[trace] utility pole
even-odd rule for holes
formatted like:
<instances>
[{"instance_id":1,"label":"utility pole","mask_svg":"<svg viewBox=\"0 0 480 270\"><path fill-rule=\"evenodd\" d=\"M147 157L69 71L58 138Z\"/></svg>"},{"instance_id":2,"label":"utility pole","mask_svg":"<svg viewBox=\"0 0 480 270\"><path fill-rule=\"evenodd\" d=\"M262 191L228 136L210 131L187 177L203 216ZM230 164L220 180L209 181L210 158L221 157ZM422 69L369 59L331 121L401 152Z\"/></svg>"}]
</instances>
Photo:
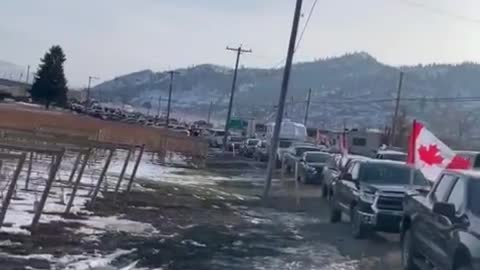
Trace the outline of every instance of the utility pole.
<instances>
[{"instance_id":1,"label":"utility pole","mask_svg":"<svg viewBox=\"0 0 480 270\"><path fill-rule=\"evenodd\" d=\"M86 101L87 107L90 103L90 96L91 84L92 80L96 80L100 78L92 76L91 76L89 76L88 79L87 94Z\"/></svg>"},{"instance_id":2,"label":"utility pole","mask_svg":"<svg viewBox=\"0 0 480 270\"><path fill-rule=\"evenodd\" d=\"M278 107L274 129L273 136L271 140L269 152L269 158L267 167L263 197L265 200L268 197L271 185L272 176L274 167L276 163L276 154L279 141L279 135L281 127L284 110L285 100L287 95L291 69L297 36L299 21L301 13L302 4L303 0L297 0L295 10L291 32L289 44L283 78L281 87L281 91L279 100Z\"/></svg>"},{"instance_id":3,"label":"utility pole","mask_svg":"<svg viewBox=\"0 0 480 270\"><path fill-rule=\"evenodd\" d=\"M394 115L392 121L392 127L390 139L390 145L393 146L395 142L394 143L396 132L397 120L399 108L399 106L401 94L404 73L401 70L400 75L398 85L396 101Z\"/></svg>"},{"instance_id":4,"label":"utility pole","mask_svg":"<svg viewBox=\"0 0 480 270\"><path fill-rule=\"evenodd\" d=\"M170 79L169 92L167 110L166 123L166 127L168 128L170 121L171 100L171 99L173 87L173 83L174 77L175 74L179 74L179 72L173 71L172 71L167 72L170 74Z\"/></svg>"},{"instance_id":5,"label":"utility pole","mask_svg":"<svg viewBox=\"0 0 480 270\"><path fill-rule=\"evenodd\" d=\"M210 102L208 113L207 119L207 123L210 124L211 117L213 106L213 102Z\"/></svg>"},{"instance_id":6,"label":"utility pole","mask_svg":"<svg viewBox=\"0 0 480 270\"><path fill-rule=\"evenodd\" d=\"M311 99L311 95L312 89L310 88L308 92L307 100L306 105L305 115L304 120L304 125L307 126L307 123L309 114L309 110Z\"/></svg>"},{"instance_id":7,"label":"utility pole","mask_svg":"<svg viewBox=\"0 0 480 270\"><path fill-rule=\"evenodd\" d=\"M29 82L30 69L30 65L28 65L27 67L26 80L27 85Z\"/></svg>"},{"instance_id":8,"label":"utility pole","mask_svg":"<svg viewBox=\"0 0 480 270\"><path fill-rule=\"evenodd\" d=\"M160 117L161 104L162 98L160 95L159 98L157 112L156 121L157 123Z\"/></svg>"},{"instance_id":9,"label":"utility pole","mask_svg":"<svg viewBox=\"0 0 480 270\"><path fill-rule=\"evenodd\" d=\"M240 59L240 55L243 53L251 53L252 51L253 50L248 50L242 49L242 45L237 48L233 48L227 47L226 50L233 51L237 52L235 67L230 96L229 105L225 126L225 129L223 141L223 145L225 150L227 149L227 145L226 145L230 121L231 117L233 102L236 84L238 69Z\"/></svg>"}]
</instances>

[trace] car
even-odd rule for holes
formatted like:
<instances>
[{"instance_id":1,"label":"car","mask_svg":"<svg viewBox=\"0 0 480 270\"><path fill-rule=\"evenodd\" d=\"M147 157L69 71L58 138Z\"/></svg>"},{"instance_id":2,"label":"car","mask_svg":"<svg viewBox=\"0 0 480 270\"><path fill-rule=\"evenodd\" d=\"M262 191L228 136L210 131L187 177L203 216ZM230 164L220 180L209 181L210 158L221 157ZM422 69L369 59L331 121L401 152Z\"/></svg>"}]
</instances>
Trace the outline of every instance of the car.
<instances>
[{"instance_id":1,"label":"car","mask_svg":"<svg viewBox=\"0 0 480 270\"><path fill-rule=\"evenodd\" d=\"M414 192L405 198L405 212L401 223L402 263L402 269L408 270L419 269L476 270L480 270L480 173L476 171L456 171L446 170L441 173L428 193L424 192Z\"/></svg>"},{"instance_id":2,"label":"car","mask_svg":"<svg viewBox=\"0 0 480 270\"><path fill-rule=\"evenodd\" d=\"M277 168L280 168L282 164L282 160L289 147L293 146L292 145L295 141L288 139L280 139L278 145L278 147L276 151L276 162Z\"/></svg>"},{"instance_id":3,"label":"car","mask_svg":"<svg viewBox=\"0 0 480 270\"><path fill-rule=\"evenodd\" d=\"M240 153L245 156L248 157L253 157L256 147L260 141L259 139L246 139L243 144L240 148Z\"/></svg>"},{"instance_id":4,"label":"car","mask_svg":"<svg viewBox=\"0 0 480 270\"><path fill-rule=\"evenodd\" d=\"M371 232L376 231L391 232L395 233L399 232L401 221L403 214L403 202L406 192L417 187L424 187L429 186L428 182L420 171L411 167L405 163L390 161L369 159L371 160L355 160L351 161L339 180L334 182L332 189L332 197L330 201L330 221L334 223L340 221L343 213L350 216L351 231L353 238L363 238ZM412 185L410 185L411 174L414 176Z\"/></svg>"},{"instance_id":5,"label":"car","mask_svg":"<svg viewBox=\"0 0 480 270\"><path fill-rule=\"evenodd\" d=\"M235 151L239 150L242 145L244 141L244 137L240 136L230 135L227 139L227 150L233 152L235 149Z\"/></svg>"},{"instance_id":6,"label":"car","mask_svg":"<svg viewBox=\"0 0 480 270\"><path fill-rule=\"evenodd\" d=\"M267 145L265 140L260 140L255 147L255 152L254 150L253 158L258 161L268 161L269 155L266 145Z\"/></svg>"},{"instance_id":7,"label":"car","mask_svg":"<svg viewBox=\"0 0 480 270\"><path fill-rule=\"evenodd\" d=\"M221 147L223 144L223 140L225 133L226 132L222 129L223 130L217 129L213 129L209 132L211 133L208 138L209 144L212 147Z\"/></svg>"},{"instance_id":8,"label":"car","mask_svg":"<svg viewBox=\"0 0 480 270\"><path fill-rule=\"evenodd\" d=\"M379 150L376 155L375 158L377 159L392 160L397 161L401 161L406 162L407 158L407 153L399 151L393 150Z\"/></svg>"},{"instance_id":9,"label":"car","mask_svg":"<svg viewBox=\"0 0 480 270\"><path fill-rule=\"evenodd\" d=\"M324 174L324 168L327 162L331 157L330 153L315 151L308 151L303 153L298 164L298 171L297 175L298 179L296 180L306 184L320 184L323 182Z\"/></svg>"},{"instance_id":10,"label":"car","mask_svg":"<svg viewBox=\"0 0 480 270\"><path fill-rule=\"evenodd\" d=\"M287 172L293 172L295 167L295 163L299 161L302 155L306 152L321 152L322 150L315 146L311 144L293 144L292 146L288 148L288 149L284 155L284 165Z\"/></svg>"}]
</instances>

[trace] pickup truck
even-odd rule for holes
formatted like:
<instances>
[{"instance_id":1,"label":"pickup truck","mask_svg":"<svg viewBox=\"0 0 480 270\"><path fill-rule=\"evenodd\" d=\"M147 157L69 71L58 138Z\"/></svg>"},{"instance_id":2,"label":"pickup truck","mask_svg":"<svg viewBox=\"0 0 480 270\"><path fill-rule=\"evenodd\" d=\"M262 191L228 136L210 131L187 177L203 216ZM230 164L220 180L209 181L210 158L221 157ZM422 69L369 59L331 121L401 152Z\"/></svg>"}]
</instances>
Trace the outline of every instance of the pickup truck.
<instances>
[{"instance_id":1,"label":"pickup truck","mask_svg":"<svg viewBox=\"0 0 480 270\"><path fill-rule=\"evenodd\" d=\"M326 163L332 156L328 153L315 151L313 152L306 152L302 155L298 164L298 179L297 180L305 184L319 184L323 182L324 174Z\"/></svg>"},{"instance_id":2,"label":"pickup truck","mask_svg":"<svg viewBox=\"0 0 480 270\"><path fill-rule=\"evenodd\" d=\"M285 153L283 158L285 163L284 163L287 172L294 172L296 162L300 161L302 155L306 152L315 152L313 151L319 152L322 150L313 145L309 144L305 144L301 143L303 144L294 144L290 147L289 147Z\"/></svg>"},{"instance_id":3,"label":"pickup truck","mask_svg":"<svg viewBox=\"0 0 480 270\"><path fill-rule=\"evenodd\" d=\"M453 171L445 170L439 177L431 189L427 194L419 192L412 193L405 198L404 205L405 210L401 225L402 255L402 265L404 270L417 269L463 270L480 270L480 173L473 171Z\"/></svg>"},{"instance_id":4,"label":"pickup truck","mask_svg":"<svg viewBox=\"0 0 480 270\"><path fill-rule=\"evenodd\" d=\"M405 163L390 161L369 159L371 160L352 160L348 165L345 171L339 179L333 183L332 193L330 201L330 221L334 223L340 221L343 213L350 215L351 231L354 238L361 238L373 231L381 231L398 233L403 214L403 200L407 191L418 186L430 186L419 170L413 171L414 175L414 183L410 186L410 176L413 169Z\"/></svg>"}]
</instances>

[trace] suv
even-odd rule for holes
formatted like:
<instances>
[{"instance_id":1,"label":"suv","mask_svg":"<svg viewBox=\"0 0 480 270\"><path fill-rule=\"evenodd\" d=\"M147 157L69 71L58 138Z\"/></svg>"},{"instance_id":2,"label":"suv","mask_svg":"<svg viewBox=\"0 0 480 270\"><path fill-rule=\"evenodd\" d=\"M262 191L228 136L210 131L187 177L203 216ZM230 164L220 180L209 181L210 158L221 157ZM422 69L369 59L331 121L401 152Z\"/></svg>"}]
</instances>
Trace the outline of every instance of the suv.
<instances>
[{"instance_id":1,"label":"suv","mask_svg":"<svg viewBox=\"0 0 480 270\"><path fill-rule=\"evenodd\" d=\"M403 214L403 200L407 191L410 187L410 176L413 169L404 163L389 161L375 160L353 160L349 164L339 180L333 183L331 199L331 222L337 222L341 220L342 212L349 215L354 238L361 238L371 231L398 232ZM419 186L429 186L427 182L420 171L414 170L414 185Z\"/></svg>"},{"instance_id":2,"label":"suv","mask_svg":"<svg viewBox=\"0 0 480 270\"><path fill-rule=\"evenodd\" d=\"M402 251L402 265L404 270L415 269L436 269L469 270L480 269L480 173L472 171L443 171L428 195L417 192L405 198L405 212L401 227Z\"/></svg>"}]
</instances>

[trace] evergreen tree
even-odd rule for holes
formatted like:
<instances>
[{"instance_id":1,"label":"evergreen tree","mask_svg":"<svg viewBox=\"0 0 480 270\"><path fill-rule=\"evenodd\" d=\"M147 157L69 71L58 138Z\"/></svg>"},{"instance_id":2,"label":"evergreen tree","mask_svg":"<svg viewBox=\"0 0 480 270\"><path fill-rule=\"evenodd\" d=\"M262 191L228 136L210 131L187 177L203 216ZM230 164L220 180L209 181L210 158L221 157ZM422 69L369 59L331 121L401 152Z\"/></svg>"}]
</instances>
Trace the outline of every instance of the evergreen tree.
<instances>
[{"instance_id":1,"label":"evergreen tree","mask_svg":"<svg viewBox=\"0 0 480 270\"><path fill-rule=\"evenodd\" d=\"M65 77L63 64L66 60L65 54L60 46L56 45L51 47L41 60L41 63L36 74L34 82L30 91L33 100L35 101L44 103L46 108L48 109L51 103L55 103L61 106L65 106L67 101L67 81Z\"/></svg>"}]
</instances>

